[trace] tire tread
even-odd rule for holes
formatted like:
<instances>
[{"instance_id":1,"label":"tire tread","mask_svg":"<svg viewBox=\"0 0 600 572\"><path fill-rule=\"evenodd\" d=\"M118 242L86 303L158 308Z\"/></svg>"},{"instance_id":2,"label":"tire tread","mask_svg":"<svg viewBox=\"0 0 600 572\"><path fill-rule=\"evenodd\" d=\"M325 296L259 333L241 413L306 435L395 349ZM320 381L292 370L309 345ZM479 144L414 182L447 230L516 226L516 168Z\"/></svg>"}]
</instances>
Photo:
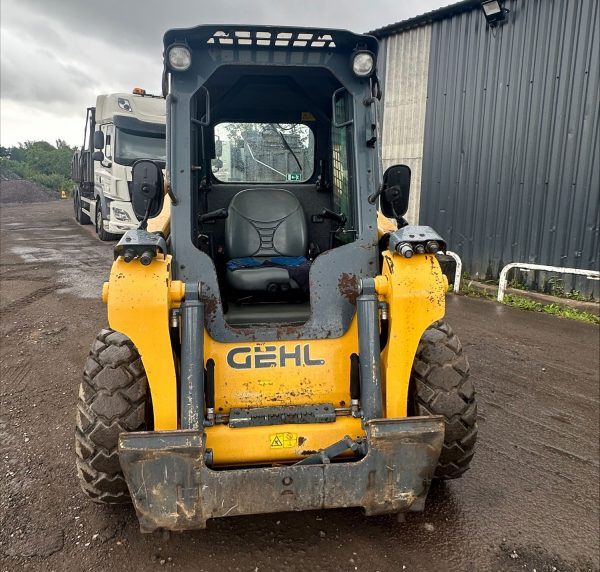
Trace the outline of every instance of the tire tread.
<instances>
[{"instance_id":1,"label":"tire tread","mask_svg":"<svg viewBox=\"0 0 600 572\"><path fill-rule=\"evenodd\" d=\"M476 394L470 376L469 364L458 338L445 321L438 321L428 328L420 341L413 366L411 380L412 412L416 415L443 415L445 423L445 434L444 443L435 473L435 477L441 479L453 479L462 476L469 468L474 452L477 436L477 409Z\"/></svg>"},{"instance_id":2,"label":"tire tread","mask_svg":"<svg viewBox=\"0 0 600 572\"><path fill-rule=\"evenodd\" d=\"M130 503L128 490L119 462L117 449L119 433L146 429L145 416L147 397L147 380L139 354L131 341L124 335L109 329L103 329L95 339L86 362L80 388L76 419L75 442L77 472L82 490L95 502L110 504Z\"/></svg>"}]
</instances>

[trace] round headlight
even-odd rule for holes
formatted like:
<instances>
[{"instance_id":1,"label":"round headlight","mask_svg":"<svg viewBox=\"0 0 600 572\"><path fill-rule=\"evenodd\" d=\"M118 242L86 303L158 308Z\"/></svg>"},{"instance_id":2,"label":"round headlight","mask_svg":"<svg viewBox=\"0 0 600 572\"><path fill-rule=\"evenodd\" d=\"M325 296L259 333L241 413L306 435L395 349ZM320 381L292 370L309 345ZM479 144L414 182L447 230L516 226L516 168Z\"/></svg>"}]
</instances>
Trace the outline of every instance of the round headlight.
<instances>
[{"instance_id":1,"label":"round headlight","mask_svg":"<svg viewBox=\"0 0 600 572\"><path fill-rule=\"evenodd\" d=\"M375 60L373 54L369 52L358 52L354 55L352 63L352 67L354 74L360 77L366 77L371 76L375 69Z\"/></svg>"},{"instance_id":2,"label":"round headlight","mask_svg":"<svg viewBox=\"0 0 600 572\"><path fill-rule=\"evenodd\" d=\"M171 47L168 52L168 58L169 66L173 69L179 71L185 71L190 68L191 62L191 55L190 50L185 46L177 45Z\"/></svg>"}]
</instances>

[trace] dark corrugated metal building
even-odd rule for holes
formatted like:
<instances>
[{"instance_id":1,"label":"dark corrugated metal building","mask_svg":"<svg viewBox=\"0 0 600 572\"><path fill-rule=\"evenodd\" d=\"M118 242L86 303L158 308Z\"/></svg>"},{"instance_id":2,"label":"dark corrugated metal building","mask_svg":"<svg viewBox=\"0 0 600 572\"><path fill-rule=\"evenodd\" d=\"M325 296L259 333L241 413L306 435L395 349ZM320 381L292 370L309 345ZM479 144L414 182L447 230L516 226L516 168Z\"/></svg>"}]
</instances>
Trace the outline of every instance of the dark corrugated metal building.
<instances>
[{"instance_id":1,"label":"dark corrugated metal building","mask_svg":"<svg viewBox=\"0 0 600 572\"><path fill-rule=\"evenodd\" d=\"M479 2L470 0L371 32L381 40L380 73L384 88L383 137L382 146L384 165L405 162L413 168L412 222L431 225L448 240L449 248L460 254L470 275L495 279L506 262L526 262L597 270L599 265L600 197L599 117L600 113L600 28L599 0L503 0L502 5L509 10L505 22L493 29L488 27ZM598 298L598 282L565 278L566 288L576 287ZM539 286L546 289L548 276L539 275Z\"/></svg>"}]
</instances>

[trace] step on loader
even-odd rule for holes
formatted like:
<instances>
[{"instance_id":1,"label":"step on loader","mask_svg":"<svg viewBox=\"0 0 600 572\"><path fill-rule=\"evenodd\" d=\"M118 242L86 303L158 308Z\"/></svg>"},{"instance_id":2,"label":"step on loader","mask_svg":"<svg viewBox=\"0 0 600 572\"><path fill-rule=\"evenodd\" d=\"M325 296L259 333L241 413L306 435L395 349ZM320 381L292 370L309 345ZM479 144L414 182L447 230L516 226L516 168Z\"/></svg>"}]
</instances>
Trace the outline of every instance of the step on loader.
<instances>
[{"instance_id":1,"label":"step on loader","mask_svg":"<svg viewBox=\"0 0 600 572\"><path fill-rule=\"evenodd\" d=\"M378 43L373 37L340 30L213 25L167 31L164 37L163 89L167 105L167 176L156 161L140 160L132 166L132 203L140 228L128 231L115 248L115 260L101 296L107 305L109 329L102 330L93 344L81 384L76 433L77 467L83 489L95 502L133 502L143 532L204 528L209 519L237 515L361 506L367 515L423 510L432 478L458 478L469 468L477 435L475 394L460 342L444 319L447 282L436 257L447 245L433 229L406 223L411 170L400 164L381 170L379 114L381 90L377 74ZM147 222L159 213L167 195L173 208L162 232L148 232Z\"/></svg>"}]
</instances>

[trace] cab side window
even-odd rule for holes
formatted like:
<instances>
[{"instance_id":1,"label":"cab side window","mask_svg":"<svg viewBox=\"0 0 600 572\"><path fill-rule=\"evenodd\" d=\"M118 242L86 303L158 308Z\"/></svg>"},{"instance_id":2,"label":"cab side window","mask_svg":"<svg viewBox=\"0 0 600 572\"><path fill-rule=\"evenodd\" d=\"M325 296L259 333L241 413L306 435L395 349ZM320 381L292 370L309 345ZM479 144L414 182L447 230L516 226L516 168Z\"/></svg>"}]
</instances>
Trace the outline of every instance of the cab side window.
<instances>
[{"instance_id":1,"label":"cab side window","mask_svg":"<svg viewBox=\"0 0 600 572\"><path fill-rule=\"evenodd\" d=\"M332 158L333 207L336 212L345 214L347 221L344 231L338 232L336 238L339 243L349 243L356 239L356 227L354 183L352 179L352 129L350 101L346 93L341 96L336 99L335 106L336 121L339 126L333 125L331 135Z\"/></svg>"},{"instance_id":2,"label":"cab side window","mask_svg":"<svg viewBox=\"0 0 600 572\"><path fill-rule=\"evenodd\" d=\"M113 156L113 147L114 129L113 125L103 125L102 129L104 133L105 144L104 151L105 158L108 160L112 160Z\"/></svg>"}]
</instances>

